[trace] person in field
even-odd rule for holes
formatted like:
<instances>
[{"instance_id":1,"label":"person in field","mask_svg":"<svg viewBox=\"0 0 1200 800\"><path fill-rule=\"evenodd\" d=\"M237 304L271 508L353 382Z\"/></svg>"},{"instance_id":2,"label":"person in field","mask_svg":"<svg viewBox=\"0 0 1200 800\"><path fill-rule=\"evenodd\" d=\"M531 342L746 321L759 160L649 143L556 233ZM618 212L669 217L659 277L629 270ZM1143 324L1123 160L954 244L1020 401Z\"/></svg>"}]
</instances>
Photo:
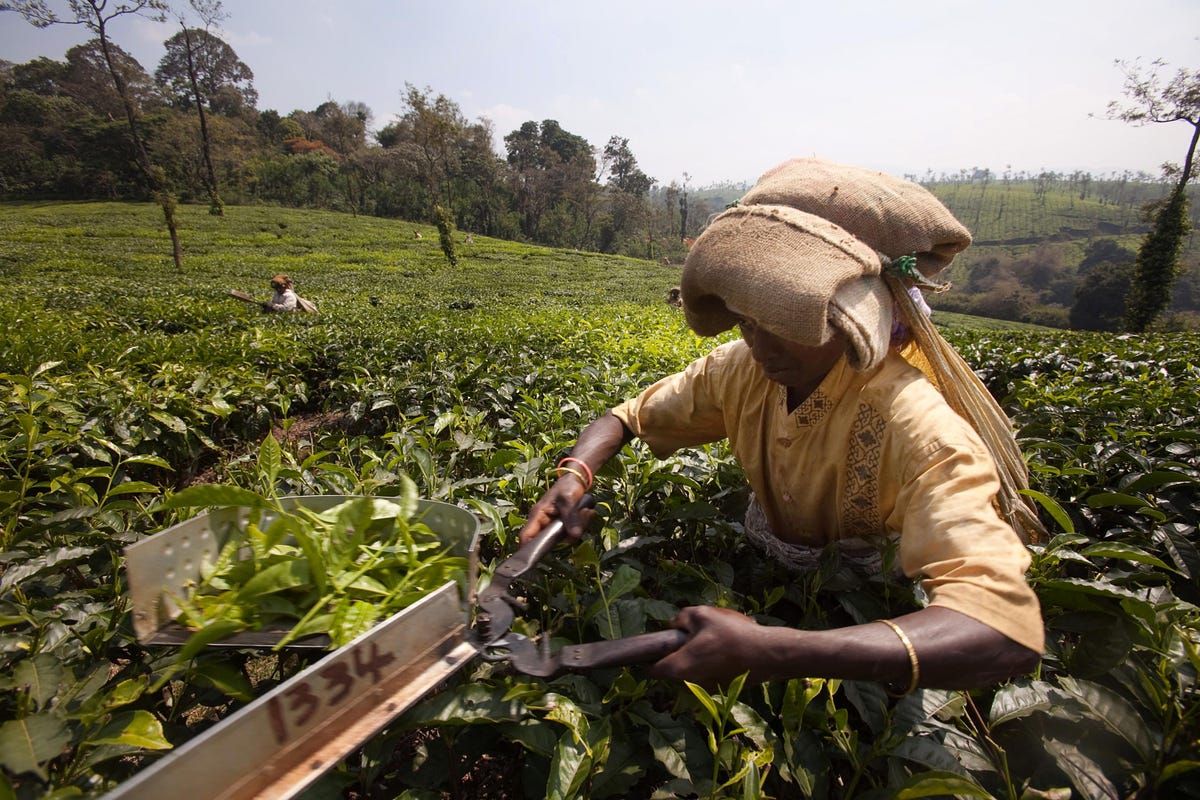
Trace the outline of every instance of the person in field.
<instances>
[{"instance_id":1,"label":"person in field","mask_svg":"<svg viewBox=\"0 0 1200 800\"><path fill-rule=\"evenodd\" d=\"M827 631L762 625L732 610L708 606L685 607L671 624L689 634L684 645L649 668L656 676L714 685L748 671L751 681L817 677L879 681L898 694L920 687L965 688L988 685L1035 668L1042 654L1044 630L1038 602L1024 575L1031 560L1025 543L1044 534L1035 512L1020 492L1029 481L1008 418L928 319L920 288L943 288L936 278L971 241L970 234L933 195L917 185L878 172L801 158L767 171L742 200L713 219L688 252L679 289L686 318L693 331L706 337L737 327L742 337L717 347L682 371L660 380L588 425L557 470L558 479L532 509L520 537L527 542L554 518L563 518L569 535L581 537L591 512L574 510L598 470L636 436L661 459L682 448L727 439L753 491L744 527L748 539L797 572L814 569L826 547L862 570L881 570L890 548L904 574L920 581L928 603L912 614Z\"/></svg>"},{"instance_id":2,"label":"person in field","mask_svg":"<svg viewBox=\"0 0 1200 800\"><path fill-rule=\"evenodd\" d=\"M261 304L264 312L289 312L298 310L299 304L299 299L292 286L292 282L289 275L280 273L271 278L270 285L274 293L272 299Z\"/></svg>"}]
</instances>

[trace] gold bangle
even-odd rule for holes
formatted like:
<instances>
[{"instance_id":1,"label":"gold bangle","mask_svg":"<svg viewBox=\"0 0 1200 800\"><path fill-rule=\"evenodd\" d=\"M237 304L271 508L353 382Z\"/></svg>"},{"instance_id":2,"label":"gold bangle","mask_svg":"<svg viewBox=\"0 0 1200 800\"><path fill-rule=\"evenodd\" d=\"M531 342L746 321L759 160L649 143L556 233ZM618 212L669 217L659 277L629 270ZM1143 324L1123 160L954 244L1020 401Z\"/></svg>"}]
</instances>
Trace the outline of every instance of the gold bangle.
<instances>
[{"instance_id":1,"label":"gold bangle","mask_svg":"<svg viewBox=\"0 0 1200 800\"><path fill-rule=\"evenodd\" d=\"M585 474L583 478L585 487L585 491L590 489L594 482L594 474L588 464L579 458L569 456L560 460L557 466L558 470L567 469L564 465L570 462L579 465Z\"/></svg>"},{"instance_id":2,"label":"gold bangle","mask_svg":"<svg viewBox=\"0 0 1200 800\"><path fill-rule=\"evenodd\" d=\"M563 473L568 473L573 475L578 478L583 485L585 491L590 487L585 475L580 471L571 467L565 466L559 466L556 470L557 477L562 477Z\"/></svg>"},{"instance_id":3,"label":"gold bangle","mask_svg":"<svg viewBox=\"0 0 1200 800\"><path fill-rule=\"evenodd\" d=\"M914 646L909 638L899 625L888 619L881 619L877 621L886 625L894 631L906 649L910 664L910 681L908 686L903 692L887 691L893 696L900 697L911 693L917 688L920 677L920 668L918 658Z\"/></svg>"}]
</instances>

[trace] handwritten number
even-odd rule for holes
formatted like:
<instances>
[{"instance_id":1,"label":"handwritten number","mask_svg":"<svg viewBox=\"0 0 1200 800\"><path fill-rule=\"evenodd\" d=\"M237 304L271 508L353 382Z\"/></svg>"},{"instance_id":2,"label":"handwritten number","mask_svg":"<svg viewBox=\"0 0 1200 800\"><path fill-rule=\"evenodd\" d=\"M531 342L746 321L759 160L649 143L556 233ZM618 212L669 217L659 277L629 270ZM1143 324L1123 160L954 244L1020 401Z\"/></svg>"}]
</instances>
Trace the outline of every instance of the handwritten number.
<instances>
[{"instance_id":1,"label":"handwritten number","mask_svg":"<svg viewBox=\"0 0 1200 800\"><path fill-rule=\"evenodd\" d=\"M301 683L286 692L285 696L293 701L290 707L290 711L300 711L295 720L297 726L304 726L317 710L320 704L317 696L313 694L310 686L306 683Z\"/></svg>"},{"instance_id":2,"label":"handwritten number","mask_svg":"<svg viewBox=\"0 0 1200 800\"><path fill-rule=\"evenodd\" d=\"M370 656L368 660L364 655L365 647L360 647L354 650L353 656L356 675L361 678L370 674L372 684L378 684L382 681L381 671L396 660L396 656L391 652L380 653L377 642L369 641L370 651Z\"/></svg>"},{"instance_id":3,"label":"handwritten number","mask_svg":"<svg viewBox=\"0 0 1200 800\"><path fill-rule=\"evenodd\" d=\"M273 696L268 703L268 713L271 725L277 744L282 745L288 741L287 728L282 709L278 697Z\"/></svg>"},{"instance_id":4,"label":"handwritten number","mask_svg":"<svg viewBox=\"0 0 1200 800\"><path fill-rule=\"evenodd\" d=\"M279 697L272 696L267 705L269 721L277 744L282 745L288 742L290 729L303 728L313 717L322 705L335 706L344 701L352 692L357 679L369 678L373 685L382 682L383 670L397 660L395 654L388 652L380 652L377 642L369 642L369 652L366 646L360 646L353 651L353 672L349 663L342 661L331 664L318 673L324 684L319 696L308 682L300 682L282 694L287 700L286 709Z\"/></svg>"},{"instance_id":5,"label":"handwritten number","mask_svg":"<svg viewBox=\"0 0 1200 800\"><path fill-rule=\"evenodd\" d=\"M343 662L338 662L321 671L320 675L326 682L326 688L333 690L328 699L328 705L333 706L339 704L350 692L356 679L350 673L348 665Z\"/></svg>"}]
</instances>

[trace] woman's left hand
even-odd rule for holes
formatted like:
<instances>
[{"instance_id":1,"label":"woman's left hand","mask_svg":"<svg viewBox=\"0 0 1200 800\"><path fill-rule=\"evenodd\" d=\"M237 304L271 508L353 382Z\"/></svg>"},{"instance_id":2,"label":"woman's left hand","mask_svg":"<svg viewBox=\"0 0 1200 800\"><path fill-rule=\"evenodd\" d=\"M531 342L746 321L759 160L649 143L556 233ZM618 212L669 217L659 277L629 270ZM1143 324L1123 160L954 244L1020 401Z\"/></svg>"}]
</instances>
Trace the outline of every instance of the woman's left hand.
<instances>
[{"instance_id":1,"label":"woman's left hand","mask_svg":"<svg viewBox=\"0 0 1200 800\"><path fill-rule=\"evenodd\" d=\"M687 641L677 650L649 667L648 672L655 677L689 681L710 688L728 684L731 679L748 671L752 683L771 679L771 657L777 649L776 637L799 635L799 631L783 628L762 626L749 617L733 610L711 606L685 607L672 621L672 626L689 634Z\"/></svg>"}]
</instances>

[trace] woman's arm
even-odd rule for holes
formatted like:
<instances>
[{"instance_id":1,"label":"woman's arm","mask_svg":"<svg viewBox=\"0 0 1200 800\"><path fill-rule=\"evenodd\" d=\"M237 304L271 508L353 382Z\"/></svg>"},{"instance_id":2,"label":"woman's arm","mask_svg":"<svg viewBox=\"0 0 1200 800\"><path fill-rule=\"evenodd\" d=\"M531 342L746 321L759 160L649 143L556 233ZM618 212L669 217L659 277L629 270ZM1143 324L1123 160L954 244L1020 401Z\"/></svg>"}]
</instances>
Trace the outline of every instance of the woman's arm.
<instances>
[{"instance_id":1,"label":"woman's arm","mask_svg":"<svg viewBox=\"0 0 1200 800\"><path fill-rule=\"evenodd\" d=\"M912 678L912 663L907 648L897 633L885 623L870 623L831 630L815 631L760 625L742 614L718 607L700 606L683 609L672 624L690 635L684 646L649 668L656 677L690 681L711 687L724 684L745 671L754 682L801 677L820 677L878 681L894 689L907 689ZM892 620L909 638L919 669L918 687L964 689L990 685L1036 668L1040 655L968 616L946 608L932 606Z\"/></svg>"}]
</instances>

